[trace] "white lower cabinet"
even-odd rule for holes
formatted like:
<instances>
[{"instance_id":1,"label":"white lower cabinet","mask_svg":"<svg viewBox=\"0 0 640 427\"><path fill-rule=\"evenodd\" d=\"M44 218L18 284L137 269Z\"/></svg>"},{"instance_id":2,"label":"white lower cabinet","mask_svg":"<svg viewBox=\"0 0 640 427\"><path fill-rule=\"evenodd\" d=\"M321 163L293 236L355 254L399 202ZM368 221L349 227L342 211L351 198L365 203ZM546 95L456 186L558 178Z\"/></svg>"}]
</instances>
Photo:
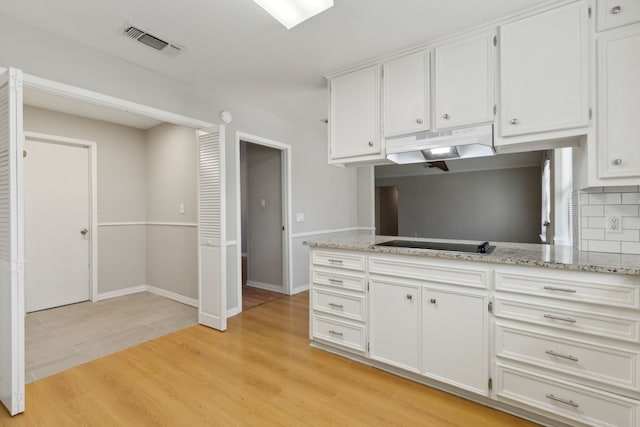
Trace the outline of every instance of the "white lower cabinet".
<instances>
[{"instance_id":1,"label":"white lower cabinet","mask_svg":"<svg viewBox=\"0 0 640 427\"><path fill-rule=\"evenodd\" d=\"M411 284L403 281L384 278L371 278L369 282L369 332L369 356L373 359L414 372L419 372L419 356L420 334L419 329L420 307L420 287L416 284Z\"/></svg>"},{"instance_id":2,"label":"white lower cabinet","mask_svg":"<svg viewBox=\"0 0 640 427\"><path fill-rule=\"evenodd\" d=\"M456 390L470 399L553 425L640 427L640 276L586 272L425 257L315 248L311 252L311 338L327 350L341 350L381 368L403 373L417 381Z\"/></svg>"},{"instance_id":3,"label":"white lower cabinet","mask_svg":"<svg viewBox=\"0 0 640 427\"><path fill-rule=\"evenodd\" d=\"M487 295L470 293L458 290L446 290L423 287L422 292L422 371L424 375L484 395L488 394L489 363L488 358L488 322Z\"/></svg>"}]
</instances>

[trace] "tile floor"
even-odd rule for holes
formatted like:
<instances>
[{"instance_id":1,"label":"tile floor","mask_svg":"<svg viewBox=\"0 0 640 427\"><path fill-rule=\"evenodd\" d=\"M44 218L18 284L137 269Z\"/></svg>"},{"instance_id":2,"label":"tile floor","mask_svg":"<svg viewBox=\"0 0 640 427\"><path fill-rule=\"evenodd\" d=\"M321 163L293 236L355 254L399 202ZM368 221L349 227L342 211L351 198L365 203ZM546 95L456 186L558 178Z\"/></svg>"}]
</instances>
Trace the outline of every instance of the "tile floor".
<instances>
[{"instance_id":1,"label":"tile floor","mask_svg":"<svg viewBox=\"0 0 640 427\"><path fill-rule=\"evenodd\" d=\"M93 303L87 302L31 313L26 316L26 382L34 381L101 357L116 352L193 325L197 323L197 309L148 292L144 292Z\"/></svg>"}]
</instances>

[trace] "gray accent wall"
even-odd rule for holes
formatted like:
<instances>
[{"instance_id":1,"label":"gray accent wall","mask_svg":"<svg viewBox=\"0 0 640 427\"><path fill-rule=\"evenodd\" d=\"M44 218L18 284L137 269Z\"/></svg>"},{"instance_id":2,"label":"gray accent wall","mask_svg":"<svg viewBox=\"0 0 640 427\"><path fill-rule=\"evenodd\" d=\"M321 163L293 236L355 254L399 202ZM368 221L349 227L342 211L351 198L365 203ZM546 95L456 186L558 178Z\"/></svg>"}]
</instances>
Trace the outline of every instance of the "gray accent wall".
<instances>
[{"instance_id":1,"label":"gray accent wall","mask_svg":"<svg viewBox=\"0 0 640 427\"><path fill-rule=\"evenodd\" d=\"M534 243L539 243L541 215L541 167L520 168L458 173L444 173L429 175L376 179L376 186L398 185L398 211L399 235L409 237L424 237L469 240Z\"/></svg>"},{"instance_id":2,"label":"gray accent wall","mask_svg":"<svg viewBox=\"0 0 640 427\"><path fill-rule=\"evenodd\" d=\"M197 228L190 225L197 223L197 155L196 132L190 128L169 124L161 124L146 131L147 155L147 219L150 223L147 227L147 255L146 264L147 284L194 299L198 299ZM181 205L185 207L181 214Z\"/></svg>"}]
</instances>

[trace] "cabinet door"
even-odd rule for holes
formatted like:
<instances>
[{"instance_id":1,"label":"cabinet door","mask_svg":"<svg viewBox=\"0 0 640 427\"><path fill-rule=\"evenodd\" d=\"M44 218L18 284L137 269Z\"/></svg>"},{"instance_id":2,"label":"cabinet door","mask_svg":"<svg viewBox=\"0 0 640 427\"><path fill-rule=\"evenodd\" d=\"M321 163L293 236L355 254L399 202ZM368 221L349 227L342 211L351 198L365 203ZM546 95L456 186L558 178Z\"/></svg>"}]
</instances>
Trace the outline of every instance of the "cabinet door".
<instances>
[{"instance_id":1,"label":"cabinet door","mask_svg":"<svg viewBox=\"0 0 640 427\"><path fill-rule=\"evenodd\" d=\"M383 86L384 110L384 136L388 137L430 129L429 88L429 52L420 52L384 64Z\"/></svg>"},{"instance_id":2,"label":"cabinet door","mask_svg":"<svg viewBox=\"0 0 640 427\"><path fill-rule=\"evenodd\" d=\"M439 129L489 122L493 120L494 60L493 32L456 41L437 47L435 51L435 127Z\"/></svg>"},{"instance_id":3,"label":"cabinet door","mask_svg":"<svg viewBox=\"0 0 640 427\"><path fill-rule=\"evenodd\" d=\"M330 155L331 159L357 158L381 154L380 131L380 65L368 68L334 78L330 82L330 117L329 121L330 133Z\"/></svg>"},{"instance_id":4,"label":"cabinet door","mask_svg":"<svg viewBox=\"0 0 640 427\"><path fill-rule=\"evenodd\" d=\"M588 12L584 1L567 5L502 26L498 42L500 58L500 127L502 137L588 126L587 31Z\"/></svg>"},{"instance_id":5,"label":"cabinet door","mask_svg":"<svg viewBox=\"0 0 640 427\"><path fill-rule=\"evenodd\" d=\"M422 364L423 374L441 381L484 395L488 395L488 336L487 297L453 290L447 291L424 287L422 291L423 297L422 342Z\"/></svg>"},{"instance_id":6,"label":"cabinet door","mask_svg":"<svg viewBox=\"0 0 640 427\"><path fill-rule=\"evenodd\" d=\"M369 317L370 339L370 358L419 373L419 347L420 343L419 324L419 300L420 288L416 285L410 285L390 280L371 279L369 296L370 308Z\"/></svg>"},{"instance_id":7,"label":"cabinet door","mask_svg":"<svg viewBox=\"0 0 640 427\"><path fill-rule=\"evenodd\" d=\"M640 110L640 25L632 28L613 31L598 40L598 137L597 144L598 150L599 178L618 177L631 177L640 176L640 141L638 137L638 114Z\"/></svg>"}]
</instances>

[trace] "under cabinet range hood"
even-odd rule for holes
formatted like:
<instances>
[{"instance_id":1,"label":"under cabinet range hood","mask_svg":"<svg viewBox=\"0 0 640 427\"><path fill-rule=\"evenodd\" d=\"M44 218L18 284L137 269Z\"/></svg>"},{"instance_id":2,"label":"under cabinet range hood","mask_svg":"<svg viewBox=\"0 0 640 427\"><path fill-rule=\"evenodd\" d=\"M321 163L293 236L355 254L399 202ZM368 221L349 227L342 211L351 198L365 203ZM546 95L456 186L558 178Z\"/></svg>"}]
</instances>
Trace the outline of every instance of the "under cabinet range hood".
<instances>
[{"instance_id":1,"label":"under cabinet range hood","mask_svg":"<svg viewBox=\"0 0 640 427\"><path fill-rule=\"evenodd\" d=\"M421 163L442 160L488 156L495 154L493 143L493 125L483 125L474 127L420 133L386 140L386 148L387 158L393 162L399 164Z\"/></svg>"}]
</instances>

